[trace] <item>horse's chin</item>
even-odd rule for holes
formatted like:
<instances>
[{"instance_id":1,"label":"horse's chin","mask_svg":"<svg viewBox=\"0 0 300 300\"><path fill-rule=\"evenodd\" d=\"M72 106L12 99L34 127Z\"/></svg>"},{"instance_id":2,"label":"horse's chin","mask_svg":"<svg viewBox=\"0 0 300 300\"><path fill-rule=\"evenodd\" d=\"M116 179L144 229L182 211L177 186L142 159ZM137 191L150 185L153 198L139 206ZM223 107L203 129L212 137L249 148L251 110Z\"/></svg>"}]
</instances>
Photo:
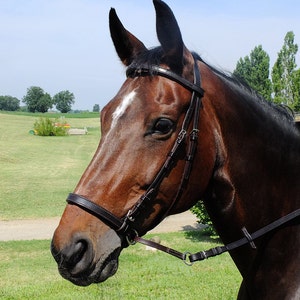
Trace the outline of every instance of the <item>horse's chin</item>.
<instances>
[{"instance_id":1,"label":"horse's chin","mask_svg":"<svg viewBox=\"0 0 300 300\"><path fill-rule=\"evenodd\" d=\"M119 248L114 251L114 252L110 254L104 262L99 261L99 262L89 268L83 273L73 275L69 272L65 272L63 269L59 270L60 274L66 279L70 281L74 284L80 286L87 286L94 283L99 283L103 282L116 273L118 268L118 259L121 249Z\"/></svg>"}]
</instances>

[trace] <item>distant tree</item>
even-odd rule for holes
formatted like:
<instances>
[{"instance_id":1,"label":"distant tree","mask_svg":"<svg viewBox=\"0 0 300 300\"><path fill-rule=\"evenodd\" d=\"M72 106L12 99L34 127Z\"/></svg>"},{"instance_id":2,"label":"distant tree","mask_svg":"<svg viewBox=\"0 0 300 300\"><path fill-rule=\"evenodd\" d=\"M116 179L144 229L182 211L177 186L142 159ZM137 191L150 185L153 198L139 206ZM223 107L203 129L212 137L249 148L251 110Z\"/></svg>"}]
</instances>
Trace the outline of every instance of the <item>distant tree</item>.
<instances>
[{"instance_id":1,"label":"distant tree","mask_svg":"<svg viewBox=\"0 0 300 300\"><path fill-rule=\"evenodd\" d=\"M100 107L99 104L95 104L93 107L93 112L99 112L100 111Z\"/></svg>"},{"instance_id":2,"label":"distant tree","mask_svg":"<svg viewBox=\"0 0 300 300\"><path fill-rule=\"evenodd\" d=\"M272 72L272 78L274 98L274 102L278 103L282 103L287 105L292 108L296 108L294 107L297 106L297 99L294 98L294 90L293 86L295 78L295 71L297 67L295 57L297 53L298 49L298 45L294 43L294 34L292 31L288 31L284 39L284 44L282 48L278 54L278 57L273 67Z\"/></svg>"},{"instance_id":3,"label":"distant tree","mask_svg":"<svg viewBox=\"0 0 300 300\"><path fill-rule=\"evenodd\" d=\"M35 86L31 87L27 89L27 94L23 97L23 101L27 106L28 111L31 112L41 112L43 113L48 111L48 109L52 108L53 104L51 97L48 93L45 93L43 89L39 87Z\"/></svg>"},{"instance_id":4,"label":"distant tree","mask_svg":"<svg viewBox=\"0 0 300 300\"><path fill-rule=\"evenodd\" d=\"M14 97L6 95L7 96L0 96L0 110L11 111L15 111L20 109L20 100Z\"/></svg>"},{"instance_id":5,"label":"distant tree","mask_svg":"<svg viewBox=\"0 0 300 300\"><path fill-rule=\"evenodd\" d=\"M294 70L293 79L293 86L292 84L293 90L294 106L294 110L298 112L300 112L300 69L299 69L295 71Z\"/></svg>"},{"instance_id":6,"label":"distant tree","mask_svg":"<svg viewBox=\"0 0 300 300\"><path fill-rule=\"evenodd\" d=\"M67 91L62 91L58 93L53 97L53 101L56 106L57 109L62 113L66 113L70 111L71 111L71 105L75 103L74 98L75 100L74 94L66 90Z\"/></svg>"},{"instance_id":7,"label":"distant tree","mask_svg":"<svg viewBox=\"0 0 300 300\"><path fill-rule=\"evenodd\" d=\"M271 100L271 93L272 91L271 82L269 78L270 60L269 56L263 49L261 45L257 46L251 51L250 56L245 56L244 58L240 58L233 73L235 75L243 79L249 86L255 90L260 94L267 100Z\"/></svg>"},{"instance_id":8,"label":"distant tree","mask_svg":"<svg viewBox=\"0 0 300 300\"><path fill-rule=\"evenodd\" d=\"M39 112L40 112L44 113L48 111L48 109L52 108L53 103L51 97L48 93L45 93L39 100L37 104L37 108L35 109Z\"/></svg>"}]
</instances>

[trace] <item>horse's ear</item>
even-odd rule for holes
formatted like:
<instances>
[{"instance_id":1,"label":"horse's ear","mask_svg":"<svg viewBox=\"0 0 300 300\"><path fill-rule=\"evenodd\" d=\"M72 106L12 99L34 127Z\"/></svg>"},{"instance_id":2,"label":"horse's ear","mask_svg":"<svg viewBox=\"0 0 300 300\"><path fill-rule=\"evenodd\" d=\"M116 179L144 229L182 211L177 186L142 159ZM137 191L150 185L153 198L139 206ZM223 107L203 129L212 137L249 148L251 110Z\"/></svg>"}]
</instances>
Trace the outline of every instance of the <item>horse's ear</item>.
<instances>
[{"instance_id":1,"label":"horse's ear","mask_svg":"<svg viewBox=\"0 0 300 300\"><path fill-rule=\"evenodd\" d=\"M179 73L181 73L183 68L183 57L184 45L179 27L175 17L172 11L163 1L159 0L153 0L156 12L156 29L158 38L164 51L166 62L170 68Z\"/></svg>"},{"instance_id":2,"label":"horse's ear","mask_svg":"<svg viewBox=\"0 0 300 300\"><path fill-rule=\"evenodd\" d=\"M115 9L111 8L109 15L109 22L111 37L118 55L124 65L128 66L139 53L146 50L146 48L142 42L129 32L125 29L117 15Z\"/></svg>"}]
</instances>

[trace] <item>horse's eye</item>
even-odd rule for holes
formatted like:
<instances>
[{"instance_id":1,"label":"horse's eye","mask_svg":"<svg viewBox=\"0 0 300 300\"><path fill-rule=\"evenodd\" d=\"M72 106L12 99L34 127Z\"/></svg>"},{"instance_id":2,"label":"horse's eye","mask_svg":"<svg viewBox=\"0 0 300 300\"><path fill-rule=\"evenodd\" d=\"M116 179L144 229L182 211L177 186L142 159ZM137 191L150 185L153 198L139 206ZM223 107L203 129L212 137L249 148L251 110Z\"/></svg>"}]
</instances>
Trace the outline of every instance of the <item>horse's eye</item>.
<instances>
[{"instance_id":1,"label":"horse's eye","mask_svg":"<svg viewBox=\"0 0 300 300\"><path fill-rule=\"evenodd\" d=\"M173 121L169 119L165 118L162 118L157 120L153 128L153 133L162 134L166 134L170 132L173 129L174 125Z\"/></svg>"}]
</instances>

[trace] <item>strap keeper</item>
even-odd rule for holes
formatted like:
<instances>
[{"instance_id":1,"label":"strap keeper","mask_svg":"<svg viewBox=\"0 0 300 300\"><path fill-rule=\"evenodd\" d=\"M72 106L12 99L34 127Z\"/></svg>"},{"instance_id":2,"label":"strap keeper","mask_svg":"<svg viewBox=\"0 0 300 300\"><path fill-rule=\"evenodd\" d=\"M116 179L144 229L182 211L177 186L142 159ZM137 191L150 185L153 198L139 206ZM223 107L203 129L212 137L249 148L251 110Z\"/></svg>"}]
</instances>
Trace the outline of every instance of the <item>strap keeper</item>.
<instances>
[{"instance_id":1,"label":"strap keeper","mask_svg":"<svg viewBox=\"0 0 300 300\"><path fill-rule=\"evenodd\" d=\"M195 141L199 138L198 137L199 130L195 128L191 131L190 135L190 139L191 141Z\"/></svg>"},{"instance_id":2,"label":"strap keeper","mask_svg":"<svg viewBox=\"0 0 300 300\"><path fill-rule=\"evenodd\" d=\"M185 139L187 132L185 129L183 129L179 132L176 143L179 144L181 144L184 139Z\"/></svg>"},{"instance_id":3,"label":"strap keeper","mask_svg":"<svg viewBox=\"0 0 300 300\"><path fill-rule=\"evenodd\" d=\"M255 244L252 237L245 227L244 228L243 226L242 231L244 235L248 241L252 249L257 249L256 245Z\"/></svg>"},{"instance_id":4,"label":"strap keeper","mask_svg":"<svg viewBox=\"0 0 300 300\"><path fill-rule=\"evenodd\" d=\"M192 155L187 155L185 160L189 162L193 161L194 155L190 154Z\"/></svg>"}]
</instances>

